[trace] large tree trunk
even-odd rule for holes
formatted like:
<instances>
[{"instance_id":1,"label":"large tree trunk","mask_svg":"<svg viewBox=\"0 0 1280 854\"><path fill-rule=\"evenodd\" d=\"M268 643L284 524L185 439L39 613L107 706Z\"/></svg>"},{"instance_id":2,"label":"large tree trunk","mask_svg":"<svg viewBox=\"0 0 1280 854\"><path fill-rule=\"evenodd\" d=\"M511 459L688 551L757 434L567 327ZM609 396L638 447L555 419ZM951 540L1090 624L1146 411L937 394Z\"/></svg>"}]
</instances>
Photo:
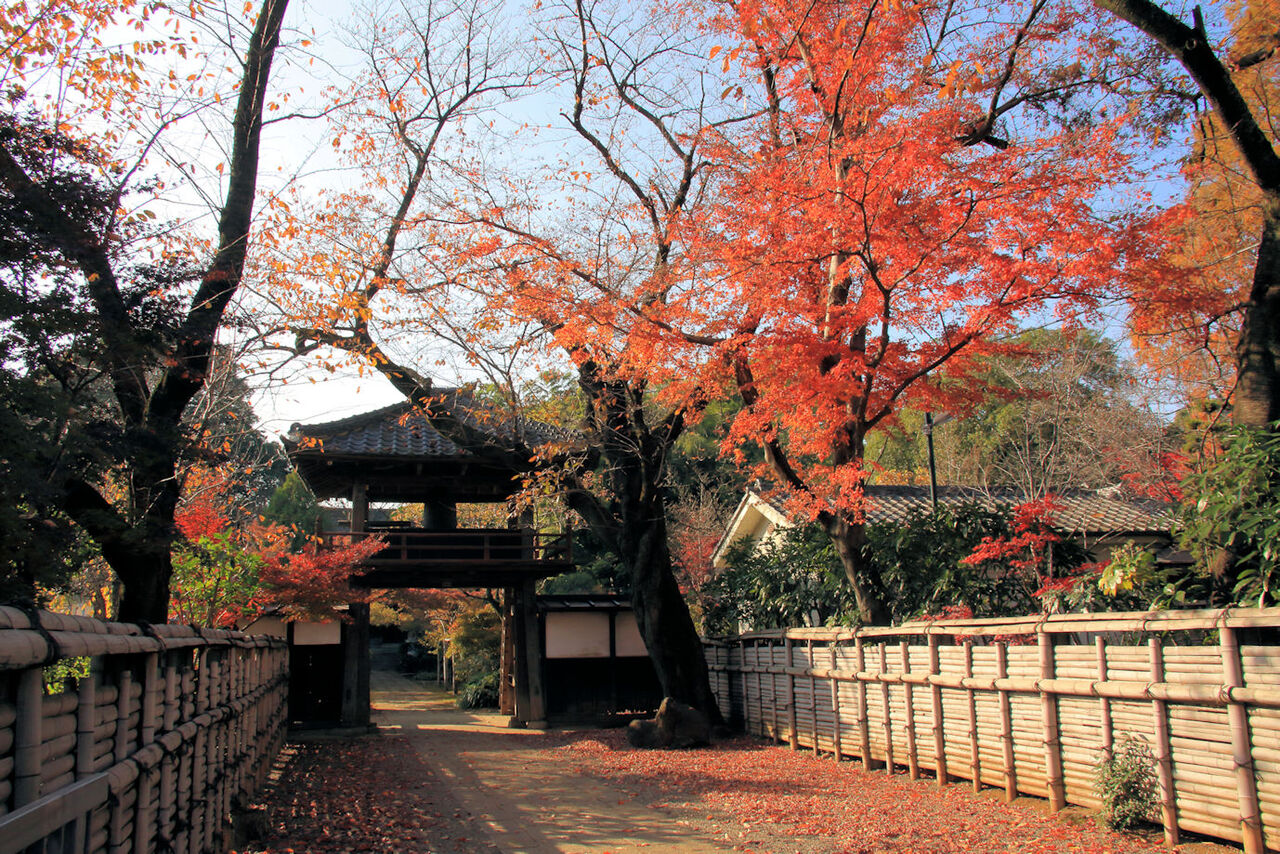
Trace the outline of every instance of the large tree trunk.
<instances>
[{"instance_id":1,"label":"large tree trunk","mask_svg":"<svg viewBox=\"0 0 1280 854\"><path fill-rule=\"evenodd\" d=\"M854 593L861 623L865 625L889 625L892 621L892 615L881 594L884 588L878 569L868 559L866 552L867 537L865 523L852 521L843 514L824 514L821 521L835 548Z\"/></svg>"},{"instance_id":2,"label":"large tree trunk","mask_svg":"<svg viewBox=\"0 0 1280 854\"><path fill-rule=\"evenodd\" d=\"M1280 160L1266 131L1232 78L1230 71L1214 51L1214 40L1208 36L1199 6L1193 7L1193 22L1189 25L1150 0L1095 0L1095 4L1146 33L1183 66L1194 80L1232 138L1262 197L1264 221L1259 254L1241 334L1236 347L1237 385L1233 398L1233 420L1238 424L1261 427L1280 419L1280 378L1276 375L1280 354Z\"/></svg>"},{"instance_id":3,"label":"large tree trunk","mask_svg":"<svg viewBox=\"0 0 1280 854\"><path fill-rule=\"evenodd\" d=\"M1273 201L1267 206L1249 301L1246 306L1243 325L1236 347L1237 369L1237 384L1233 400L1232 416L1234 423L1262 428L1280 420L1280 270L1280 201Z\"/></svg>"},{"instance_id":4,"label":"large tree trunk","mask_svg":"<svg viewBox=\"0 0 1280 854\"><path fill-rule=\"evenodd\" d=\"M703 646L677 583L669 547L665 501L666 459L684 424L679 412L653 427L645 419L643 382L603 378L597 365L588 361L579 368L579 384L587 398L589 422L603 465L609 493L608 504L581 490L570 494L570 502L601 540L611 545L631 579L633 604L639 627L664 694L701 710L715 725L723 722L710 682Z\"/></svg>"}]
</instances>

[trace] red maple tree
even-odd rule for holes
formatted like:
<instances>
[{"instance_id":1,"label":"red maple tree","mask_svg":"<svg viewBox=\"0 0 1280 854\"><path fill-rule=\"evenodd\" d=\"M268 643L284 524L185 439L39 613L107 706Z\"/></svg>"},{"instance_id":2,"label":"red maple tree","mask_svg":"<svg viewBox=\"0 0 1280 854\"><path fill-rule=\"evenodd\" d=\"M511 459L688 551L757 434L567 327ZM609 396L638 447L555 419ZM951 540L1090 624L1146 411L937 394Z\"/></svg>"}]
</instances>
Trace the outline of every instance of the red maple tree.
<instances>
[{"instance_id":1,"label":"red maple tree","mask_svg":"<svg viewBox=\"0 0 1280 854\"><path fill-rule=\"evenodd\" d=\"M1029 319L1071 325L1097 309L1100 300L1146 286L1158 260L1162 220L1139 206L1123 209L1117 191L1130 169L1119 143L1121 120L1065 129L1020 113L1068 80L1087 80L1091 69L1056 65L1045 57L1082 45L1099 24L1080 11L1034 3L996 14L994 8L840 2L793 5L775 0L756 0L722 7L713 27L731 44L725 63L739 62L742 79L733 96L758 92L756 119L716 126L703 145L715 174L716 202L685 223L693 250L681 287L656 276L642 312L652 328L649 364L664 366L667 394L707 393L728 379L746 405L732 425L729 444L763 446L765 470L796 511L819 522L832 538L856 595L862 621L881 624L889 619L876 569L864 559L864 484L871 472L863 453L868 431L892 426L903 405L961 413L982 389L978 358L1002 352L1005 339ZM981 37L961 37L947 27L952 13L982 22Z\"/></svg>"}]
</instances>

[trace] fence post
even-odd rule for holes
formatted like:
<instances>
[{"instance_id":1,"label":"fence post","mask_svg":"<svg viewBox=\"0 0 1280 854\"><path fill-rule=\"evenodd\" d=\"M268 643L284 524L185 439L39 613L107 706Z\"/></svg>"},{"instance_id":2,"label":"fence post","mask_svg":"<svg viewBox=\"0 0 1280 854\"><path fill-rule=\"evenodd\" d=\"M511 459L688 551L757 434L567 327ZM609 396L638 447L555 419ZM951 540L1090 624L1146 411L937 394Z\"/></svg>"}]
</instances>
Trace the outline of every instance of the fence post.
<instances>
[{"instance_id":1,"label":"fence post","mask_svg":"<svg viewBox=\"0 0 1280 854\"><path fill-rule=\"evenodd\" d=\"M1177 845L1179 836L1173 774L1169 724L1165 701L1156 699L1151 702L1157 778L1158 779L1165 844L1171 847ZM1158 636L1148 639L1150 675L1151 684L1164 682L1164 670L1162 645Z\"/></svg>"},{"instance_id":2,"label":"fence post","mask_svg":"<svg viewBox=\"0 0 1280 854\"><path fill-rule=\"evenodd\" d=\"M835 674L838 669L838 640L833 638L829 646L830 656L830 664L832 673L829 681L830 685L833 717L833 758L837 763L841 760L842 752L842 718L840 704L840 684Z\"/></svg>"},{"instance_id":3,"label":"fence post","mask_svg":"<svg viewBox=\"0 0 1280 854\"><path fill-rule=\"evenodd\" d=\"M1005 783L1005 801L1013 801L1017 796L1017 776L1013 740L1010 696L1006 687L997 685L999 693L999 704L1001 723L1001 736ZM995 643L997 663L997 681L1008 679L1007 659L1007 645L1003 640Z\"/></svg>"},{"instance_id":4,"label":"fence post","mask_svg":"<svg viewBox=\"0 0 1280 854\"><path fill-rule=\"evenodd\" d=\"M970 687L966 689L967 709L967 718L970 753L970 772L973 791L978 793L982 788L981 778L981 759L978 726L976 710L976 698L974 689ZM973 645L970 641L963 644L964 665L964 679L971 679L973 675Z\"/></svg>"},{"instance_id":5,"label":"fence post","mask_svg":"<svg viewBox=\"0 0 1280 854\"><path fill-rule=\"evenodd\" d=\"M1101 731L1101 749L1104 760L1109 760L1113 757L1114 745L1114 735L1111 711L1111 700L1105 696L1099 696L1099 715ZM1098 676L1100 682L1108 681L1107 649L1105 639L1099 636L1095 641Z\"/></svg>"},{"instance_id":6,"label":"fence post","mask_svg":"<svg viewBox=\"0 0 1280 854\"><path fill-rule=\"evenodd\" d=\"M17 713L14 732L14 803L15 809L38 799L40 792L43 704L43 669L37 666L23 669L18 676L16 707Z\"/></svg>"},{"instance_id":7,"label":"fence post","mask_svg":"<svg viewBox=\"0 0 1280 854\"><path fill-rule=\"evenodd\" d=\"M1233 628L1224 625L1219 628L1224 681L1229 701L1227 708L1236 776L1243 847L1246 854L1261 854L1264 850L1262 828L1255 771L1253 764L1247 708L1232 695L1232 689L1243 687L1243 670L1237 637Z\"/></svg>"},{"instance_id":8,"label":"fence post","mask_svg":"<svg viewBox=\"0 0 1280 854\"><path fill-rule=\"evenodd\" d=\"M894 758L892 734L892 720L890 687L887 678L887 644L881 641L878 645L879 653L879 680L882 691L882 702L883 728L885 733L886 771L889 775L894 773Z\"/></svg>"},{"instance_id":9,"label":"fence post","mask_svg":"<svg viewBox=\"0 0 1280 854\"><path fill-rule=\"evenodd\" d=\"M806 640L805 651L807 664L805 668L811 672L808 679L811 691L812 724L811 728L812 742L812 750L815 757L819 756L819 735L818 708L818 682L817 677L812 675L812 670L816 665L813 652L813 642L811 638Z\"/></svg>"},{"instance_id":10,"label":"fence post","mask_svg":"<svg viewBox=\"0 0 1280 854\"><path fill-rule=\"evenodd\" d=\"M1043 687L1037 686L1041 695L1045 758L1047 795L1051 811L1056 812L1065 808L1065 797L1060 742L1057 697ZM1041 680L1052 680L1055 674L1055 665L1052 639L1047 632L1041 631L1037 633Z\"/></svg>"},{"instance_id":11,"label":"fence post","mask_svg":"<svg viewBox=\"0 0 1280 854\"><path fill-rule=\"evenodd\" d=\"M788 737L790 748L794 750L799 750L796 702L795 677L791 671L794 666L793 655L793 642L789 636L784 636L785 658L785 679L787 694L788 724Z\"/></svg>"},{"instance_id":12,"label":"fence post","mask_svg":"<svg viewBox=\"0 0 1280 854\"><path fill-rule=\"evenodd\" d=\"M857 666L857 686L859 739L861 759L864 770L870 770L872 762L869 731L869 718L865 647L862 636L858 635L855 639L855 647Z\"/></svg>"},{"instance_id":13,"label":"fence post","mask_svg":"<svg viewBox=\"0 0 1280 854\"><path fill-rule=\"evenodd\" d=\"M919 768L914 707L914 685L905 678L911 671L908 642L904 640L899 642L899 648L903 677L903 685L904 703L906 711L905 734L909 777L913 780L919 779Z\"/></svg>"},{"instance_id":14,"label":"fence post","mask_svg":"<svg viewBox=\"0 0 1280 854\"><path fill-rule=\"evenodd\" d=\"M949 777L947 766L944 720L944 712L941 687L931 681L930 690L936 779L939 787L947 785ZM931 633L928 637L928 656L930 677L937 677L940 673L940 637Z\"/></svg>"}]
</instances>

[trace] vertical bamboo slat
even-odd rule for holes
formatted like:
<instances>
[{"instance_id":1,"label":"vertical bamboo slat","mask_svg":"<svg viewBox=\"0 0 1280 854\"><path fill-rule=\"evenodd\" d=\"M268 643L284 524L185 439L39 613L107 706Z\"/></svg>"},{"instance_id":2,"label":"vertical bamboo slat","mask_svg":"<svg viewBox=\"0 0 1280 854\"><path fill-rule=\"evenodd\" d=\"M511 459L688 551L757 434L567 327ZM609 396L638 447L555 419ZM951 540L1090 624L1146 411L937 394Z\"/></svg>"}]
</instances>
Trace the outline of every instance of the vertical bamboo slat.
<instances>
[{"instance_id":1,"label":"vertical bamboo slat","mask_svg":"<svg viewBox=\"0 0 1280 854\"><path fill-rule=\"evenodd\" d=\"M785 676L785 683L787 687L786 700L786 706L788 713L788 737L789 745L792 750L799 750L795 682L795 676L789 672ZM788 671L794 666L793 651L793 643L789 637L784 639L786 667Z\"/></svg>"},{"instance_id":2,"label":"vertical bamboo slat","mask_svg":"<svg viewBox=\"0 0 1280 854\"><path fill-rule=\"evenodd\" d=\"M887 648L884 642L878 644L879 658L879 670L882 699L883 726L885 741L885 769L888 774L894 774L894 750L892 734L892 718L890 689L888 681L884 678L887 673Z\"/></svg>"},{"instance_id":3,"label":"vertical bamboo slat","mask_svg":"<svg viewBox=\"0 0 1280 854\"><path fill-rule=\"evenodd\" d=\"M1005 801L1013 801L1017 796L1017 776L1013 740L1011 703L1008 691L1003 688L999 688L999 705L1005 788ZM1007 645L1002 640L995 643L996 653L997 679L1004 679L1008 677L1007 656Z\"/></svg>"},{"instance_id":4,"label":"vertical bamboo slat","mask_svg":"<svg viewBox=\"0 0 1280 854\"><path fill-rule=\"evenodd\" d=\"M97 686L100 679L99 667L94 666L88 675L80 679L77 690L76 757L76 778L81 779L93 772L96 725Z\"/></svg>"},{"instance_id":5,"label":"vertical bamboo slat","mask_svg":"<svg viewBox=\"0 0 1280 854\"><path fill-rule=\"evenodd\" d=\"M869 726L868 691L866 682L859 678L857 685L859 742L861 759L864 770L870 770L872 759L871 754ZM864 643L861 637L855 639L855 650L858 673L866 672L866 659Z\"/></svg>"},{"instance_id":6,"label":"vertical bamboo slat","mask_svg":"<svg viewBox=\"0 0 1280 854\"><path fill-rule=\"evenodd\" d=\"M1059 811L1066 806L1058 716L1058 705L1056 695L1041 689L1046 778L1046 791L1051 811ZM1055 665L1052 639L1047 633L1041 632L1037 635L1039 650L1041 679L1049 680L1055 678Z\"/></svg>"},{"instance_id":7,"label":"vertical bamboo slat","mask_svg":"<svg viewBox=\"0 0 1280 854\"><path fill-rule=\"evenodd\" d=\"M966 690L967 710L967 719L970 754L970 774L973 791L977 792L981 790L981 762L975 691L971 688ZM973 675L973 648L971 643L963 643L964 660L963 667L964 676L970 679Z\"/></svg>"},{"instance_id":8,"label":"vertical bamboo slat","mask_svg":"<svg viewBox=\"0 0 1280 854\"><path fill-rule=\"evenodd\" d=\"M28 668L20 673L18 678L16 703L17 713L14 730L14 772L13 801L16 808L35 801L40 795L41 754L42 736L43 674L41 668Z\"/></svg>"},{"instance_id":9,"label":"vertical bamboo slat","mask_svg":"<svg viewBox=\"0 0 1280 854\"><path fill-rule=\"evenodd\" d=\"M811 690L810 694L812 707L811 729L812 745L812 750L815 756L819 755L818 693L818 682L814 676L808 677ZM816 666L813 643L812 639L807 639L805 644L806 658L806 669L811 669Z\"/></svg>"},{"instance_id":10,"label":"vertical bamboo slat","mask_svg":"<svg viewBox=\"0 0 1280 854\"><path fill-rule=\"evenodd\" d=\"M904 683L905 725L905 736L909 777L914 780L919 779L919 768L915 718L913 698L913 685L909 681ZM899 645L902 673L907 674L911 673L908 643L904 639Z\"/></svg>"},{"instance_id":11,"label":"vertical bamboo slat","mask_svg":"<svg viewBox=\"0 0 1280 854\"><path fill-rule=\"evenodd\" d=\"M1160 700L1153 700L1151 704L1155 747L1155 757L1165 843L1169 847L1179 845L1176 798L1174 785L1171 741L1166 704ZM1162 646L1159 637L1149 638L1148 644L1150 659L1150 678L1153 684L1164 682L1164 667Z\"/></svg>"},{"instance_id":12,"label":"vertical bamboo slat","mask_svg":"<svg viewBox=\"0 0 1280 854\"><path fill-rule=\"evenodd\" d=\"M840 701L840 689L838 681L833 677L828 680L831 694L831 702L833 714L833 759L838 763L842 757L842 728L843 724ZM833 672L838 669L838 643L835 639L829 644L830 660L830 668Z\"/></svg>"},{"instance_id":13,"label":"vertical bamboo slat","mask_svg":"<svg viewBox=\"0 0 1280 854\"><path fill-rule=\"evenodd\" d=\"M1114 743L1114 735L1111 711L1111 700L1102 695L1099 699L1099 720L1101 731L1101 748L1103 760L1109 760L1113 757ZM1106 681L1108 676L1106 640L1099 636L1095 641L1097 670L1097 677L1099 681Z\"/></svg>"},{"instance_id":14,"label":"vertical bamboo slat","mask_svg":"<svg viewBox=\"0 0 1280 854\"><path fill-rule=\"evenodd\" d=\"M1260 854L1264 851L1261 817L1246 706L1233 699L1227 707L1237 785L1242 841L1246 854ZM1229 689L1243 686L1243 674L1237 638L1234 629L1224 626L1219 631L1224 685Z\"/></svg>"},{"instance_id":15,"label":"vertical bamboo slat","mask_svg":"<svg viewBox=\"0 0 1280 854\"><path fill-rule=\"evenodd\" d=\"M949 776L947 766L943 702L941 686L934 684L930 687L931 703L931 722L933 733L934 759L937 784L941 787L947 785ZM939 648L940 640L937 635L929 635L928 642L929 673L932 677L940 674L940 655Z\"/></svg>"}]
</instances>

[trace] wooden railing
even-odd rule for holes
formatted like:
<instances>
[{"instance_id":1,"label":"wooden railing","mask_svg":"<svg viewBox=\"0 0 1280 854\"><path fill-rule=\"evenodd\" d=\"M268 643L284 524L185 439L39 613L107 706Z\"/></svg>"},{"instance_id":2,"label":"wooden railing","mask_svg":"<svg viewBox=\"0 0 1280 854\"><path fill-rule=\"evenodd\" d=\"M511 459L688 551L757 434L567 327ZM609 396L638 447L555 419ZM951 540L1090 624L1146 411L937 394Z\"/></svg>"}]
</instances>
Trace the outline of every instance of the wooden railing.
<instances>
[{"instance_id":1,"label":"wooden railing","mask_svg":"<svg viewBox=\"0 0 1280 854\"><path fill-rule=\"evenodd\" d=\"M221 852L233 802L249 795L263 782L284 735L288 650L282 640L183 626L122 624L0 606L0 850L76 852Z\"/></svg>"},{"instance_id":2,"label":"wooden railing","mask_svg":"<svg viewBox=\"0 0 1280 854\"><path fill-rule=\"evenodd\" d=\"M1131 614L1079 614L1006 620L937 621L856 630L814 629L756 632L707 644L706 652L722 713L751 732L831 755L916 775L928 768L942 785L956 777L1004 789L1007 798L1027 793L1046 797L1054 811L1069 803L1099 807L1094 781L1096 766L1130 735L1144 741L1153 755L1159 788L1159 813L1168 845L1176 845L1180 828L1242 843L1249 853L1280 848L1280 637L1280 608Z\"/></svg>"},{"instance_id":3,"label":"wooden railing","mask_svg":"<svg viewBox=\"0 0 1280 854\"><path fill-rule=\"evenodd\" d=\"M484 564L511 562L543 562L572 563L572 536L570 532L559 534L540 533L531 529L458 529L443 531L389 526L375 528L367 533L327 533L322 536L322 546L344 545L368 537L377 537L384 541L384 547L366 563L372 566L382 566L417 563Z\"/></svg>"}]
</instances>

